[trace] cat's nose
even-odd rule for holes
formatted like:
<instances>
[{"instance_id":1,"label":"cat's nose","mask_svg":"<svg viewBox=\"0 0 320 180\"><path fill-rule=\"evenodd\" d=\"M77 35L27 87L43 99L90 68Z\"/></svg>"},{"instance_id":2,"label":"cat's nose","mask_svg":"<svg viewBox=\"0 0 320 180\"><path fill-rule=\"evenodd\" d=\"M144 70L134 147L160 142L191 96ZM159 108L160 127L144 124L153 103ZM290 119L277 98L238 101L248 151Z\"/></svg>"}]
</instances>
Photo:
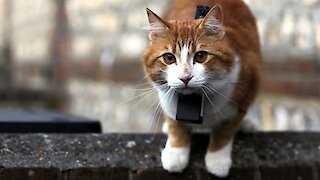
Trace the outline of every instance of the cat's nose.
<instances>
[{"instance_id":1,"label":"cat's nose","mask_svg":"<svg viewBox=\"0 0 320 180\"><path fill-rule=\"evenodd\" d=\"M179 78L186 86L189 82L193 77L194 76L189 75L187 76L179 77Z\"/></svg>"}]
</instances>

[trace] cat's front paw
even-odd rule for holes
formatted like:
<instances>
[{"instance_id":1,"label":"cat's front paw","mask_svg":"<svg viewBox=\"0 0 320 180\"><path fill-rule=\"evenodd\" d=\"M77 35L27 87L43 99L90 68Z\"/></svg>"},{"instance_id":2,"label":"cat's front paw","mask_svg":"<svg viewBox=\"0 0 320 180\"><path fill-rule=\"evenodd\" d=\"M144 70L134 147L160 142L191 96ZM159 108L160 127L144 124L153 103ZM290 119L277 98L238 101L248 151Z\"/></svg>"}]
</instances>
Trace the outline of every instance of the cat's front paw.
<instances>
[{"instance_id":1,"label":"cat's front paw","mask_svg":"<svg viewBox=\"0 0 320 180\"><path fill-rule=\"evenodd\" d=\"M170 172L181 172L184 170L188 163L189 159L190 146L189 146L178 148L171 147L167 145L165 149L164 148L161 154L161 159L163 168Z\"/></svg>"},{"instance_id":2,"label":"cat's front paw","mask_svg":"<svg viewBox=\"0 0 320 180\"><path fill-rule=\"evenodd\" d=\"M232 162L231 157L223 156L217 156L217 154L213 152L209 152L206 154L205 161L205 162L207 169L208 172L215 175L219 177L225 177L229 174L229 170L232 164Z\"/></svg>"}]
</instances>

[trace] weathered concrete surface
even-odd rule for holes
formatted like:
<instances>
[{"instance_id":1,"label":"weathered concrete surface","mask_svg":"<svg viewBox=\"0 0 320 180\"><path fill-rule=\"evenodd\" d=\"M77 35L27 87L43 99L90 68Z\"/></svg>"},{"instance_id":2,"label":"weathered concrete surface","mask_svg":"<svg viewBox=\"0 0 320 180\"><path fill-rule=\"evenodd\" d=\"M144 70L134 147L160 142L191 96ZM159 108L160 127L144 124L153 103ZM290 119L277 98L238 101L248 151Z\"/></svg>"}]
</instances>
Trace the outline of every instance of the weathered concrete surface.
<instances>
[{"instance_id":1,"label":"weathered concrete surface","mask_svg":"<svg viewBox=\"0 0 320 180\"><path fill-rule=\"evenodd\" d=\"M184 174L176 175L169 174L162 170L160 160L160 152L164 145L166 139L165 135L154 135L156 136L141 134L83 134L77 135L49 134L0 134L0 179L11 178L15 176L19 177L23 175L27 177L35 176L39 180L44 174L56 179L77 179L77 177L97 177L95 179L102 179L106 177L117 179L147 179L155 175L168 178L200 179L215 178L206 173L203 160L205 153L208 136L204 135L196 135L193 140L190 164ZM285 177L289 174L293 177L302 177L302 179L309 179L318 178L318 164L320 164L320 133L257 133L253 134L239 134L236 139L233 151L233 157L234 163L231 173L231 179L271 179L275 179Z\"/></svg>"}]
</instances>

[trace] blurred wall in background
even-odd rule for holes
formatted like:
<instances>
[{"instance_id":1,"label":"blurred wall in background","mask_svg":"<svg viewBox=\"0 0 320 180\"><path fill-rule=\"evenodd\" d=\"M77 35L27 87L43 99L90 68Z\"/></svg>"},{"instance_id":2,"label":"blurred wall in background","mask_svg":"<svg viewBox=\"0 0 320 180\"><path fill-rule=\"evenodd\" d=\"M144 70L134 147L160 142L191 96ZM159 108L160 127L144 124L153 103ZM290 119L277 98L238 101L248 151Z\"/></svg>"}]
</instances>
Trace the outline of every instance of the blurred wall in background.
<instances>
[{"instance_id":1,"label":"blurred wall in background","mask_svg":"<svg viewBox=\"0 0 320 180\"><path fill-rule=\"evenodd\" d=\"M1 107L52 108L80 115L98 119L102 121L105 132L151 132L158 131L161 123L160 112L155 92L150 89L144 76L140 60L141 53L148 43L147 34L143 27L147 26L146 7L161 15L165 14L170 4L170 0L157 1L153 0L87 0L35 0L31 1L15 0L0 0L0 98L6 99L0 103ZM248 116L265 130L320 130L320 77L320 0L245 0L257 18L264 58L262 92Z\"/></svg>"}]
</instances>

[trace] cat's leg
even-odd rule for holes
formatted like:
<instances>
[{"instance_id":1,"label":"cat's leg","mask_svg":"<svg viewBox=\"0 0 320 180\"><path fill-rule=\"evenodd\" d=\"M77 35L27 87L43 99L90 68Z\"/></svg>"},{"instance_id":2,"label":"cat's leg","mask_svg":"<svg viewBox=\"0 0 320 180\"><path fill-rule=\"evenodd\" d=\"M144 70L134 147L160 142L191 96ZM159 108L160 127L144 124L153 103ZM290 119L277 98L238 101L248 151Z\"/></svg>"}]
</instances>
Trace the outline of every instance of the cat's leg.
<instances>
[{"instance_id":1,"label":"cat's leg","mask_svg":"<svg viewBox=\"0 0 320 180\"><path fill-rule=\"evenodd\" d=\"M243 115L237 115L237 117L233 120L229 120L227 121L212 132L210 141L207 152L205 158L205 162L208 172L215 175L219 177L224 177L228 175L230 167L231 167L232 163L231 155L233 142L233 139L239 125L243 117Z\"/></svg>"},{"instance_id":2,"label":"cat's leg","mask_svg":"<svg viewBox=\"0 0 320 180\"><path fill-rule=\"evenodd\" d=\"M170 172L182 172L185 168L187 165L189 160L190 146L190 130L186 127L185 126L180 124L169 118L166 119L166 120L168 127L168 137L166 145L161 154L162 167Z\"/></svg>"},{"instance_id":3,"label":"cat's leg","mask_svg":"<svg viewBox=\"0 0 320 180\"><path fill-rule=\"evenodd\" d=\"M232 163L231 155L232 147L233 137L228 138L228 140L226 139L222 146L218 148L218 143L214 143L214 139L218 137L212 135L211 138L212 139L205 157L205 162L208 172L215 175L219 177L224 177L228 175L230 167L231 167Z\"/></svg>"}]
</instances>

